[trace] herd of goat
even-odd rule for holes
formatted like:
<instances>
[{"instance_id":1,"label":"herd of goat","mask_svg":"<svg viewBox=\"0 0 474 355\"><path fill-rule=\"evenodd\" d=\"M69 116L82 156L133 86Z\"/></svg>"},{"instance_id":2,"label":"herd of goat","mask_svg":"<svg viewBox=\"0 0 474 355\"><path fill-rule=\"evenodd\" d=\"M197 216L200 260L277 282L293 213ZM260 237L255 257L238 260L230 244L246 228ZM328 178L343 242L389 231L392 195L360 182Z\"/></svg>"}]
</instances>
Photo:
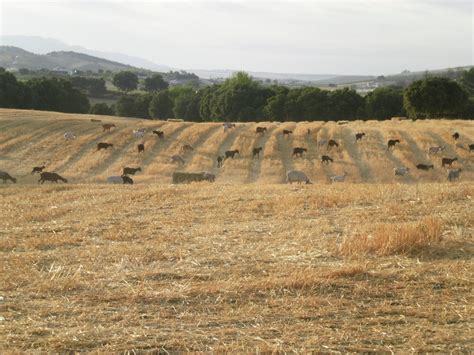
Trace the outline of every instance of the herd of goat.
<instances>
[{"instance_id":1,"label":"herd of goat","mask_svg":"<svg viewBox=\"0 0 474 355\"><path fill-rule=\"evenodd\" d=\"M185 183L199 181L205 181L214 182L216 178L214 174L203 172L197 173L175 172L172 178L173 183ZM114 184L133 184L133 179L130 177L143 170L139 168L124 167L121 175L107 177L107 183ZM47 166L41 166L33 167L31 174L40 173L38 183L42 184L47 181L56 182L61 181L67 184L68 180L54 172L43 171ZM304 183L311 184L310 180L303 171L291 170L286 173L286 183ZM171 162L185 165L185 155L193 152L194 148L188 144L184 144L180 150L180 154L171 156ZM217 168L221 168L227 159L231 159L240 154L240 150L229 150L216 157ZM318 148L326 147L328 152L340 146L335 139L322 139L317 141ZM462 169L447 169L447 179L451 181L459 179ZM403 176L409 173L410 167L398 167L394 169L394 176ZM8 180L16 183L17 179L4 171L0 171L0 178L5 184ZM428 155L439 154L445 150L447 146L437 146L428 148ZM442 167L451 167L458 158L452 158L442 157L441 162ZM302 157L308 150L303 147L294 147L293 152L293 157ZM400 139L390 139L387 143L387 151L393 150L400 143ZM343 175L334 175L329 178L330 182L344 182L347 175L345 171ZM97 146L97 151L113 148L113 143L99 142ZM418 169L427 171L434 168L434 164L425 164L421 163L414 166ZM133 131L133 135L137 138L143 138L146 132L144 127ZM252 158L259 158L264 147L255 147L252 151ZM328 165L335 160L328 155L322 155L321 162ZM107 123L102 125L104 132L108 132L115 128L115 124ZM235 123L223 122L224 132L236 127ZM255 135L265 135L267 127L256 127ZM365 132L360 132L355 135L355 143L362 141L366 134ZM156 135L158 139L164 139L165 133L160 130L153 130L152 134ZM68 140L76 139L76 135L72 132L66 132L63 137ZM145 145L141 143L137 145L138 154L145 152ZM293 134L292 130L283 129L282 136L288 136ZM451 137L456 141L460 138L460 134L456 131ZM469 144L469 152L474 151L474 144ZM307 134L311 135L311 130L307 129ZM90 120L97 123L101 120ZM459 143L455 147L463 147Z\"/></svg>"}]
</instances>

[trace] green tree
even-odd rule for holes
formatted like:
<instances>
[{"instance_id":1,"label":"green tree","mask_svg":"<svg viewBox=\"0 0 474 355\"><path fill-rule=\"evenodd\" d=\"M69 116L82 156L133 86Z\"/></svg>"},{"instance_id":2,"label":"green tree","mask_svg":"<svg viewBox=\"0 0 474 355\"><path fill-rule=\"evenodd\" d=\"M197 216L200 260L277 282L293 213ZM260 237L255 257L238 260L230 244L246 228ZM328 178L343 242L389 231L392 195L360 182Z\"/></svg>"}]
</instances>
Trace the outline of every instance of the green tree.
<instances>
[{"instance_id":1,"label":"green tree","mask_svg":"<svg viewBox=\"0 0 474 355\"><path fill-rule=\"evenodd\" d=\"M468 91L470 95L474 95L474 67L469 70L464 71L462 76L461 79L462 86Z\"/></svg>"},{"instance_id":2,"label":"green tree","mask_svg":"<svg viewBox=\"0 0 474 355\"><path fill-rule=\"evenodd\" d=\"M32 101L31 108L38 110L45 110L72 113L88 113L90 108L89 101L85 95L73 87L70 81L62 78L36 78L28 81L27 85L31 91Z\"/></svg>"},{"instance_id":3,"label":"green tree","mask_svg":"<svg viewBox=\"0 0 474 355\"><path fill-rule=\"evenodd\" d=\"M151 77L147 77L144 81L145 90L150 92L163 90L168 88L169 85L168 82L163 79L162 75L158 74L155 74Z\"/></svg>"},{"instance_id":4,"label":"green tree","mask_svg":"<svg viewBox=\"0 0 474 355\"><path fill-rule=\"evenodd\" d=\"M92 105L90 109L90 114L101 115L115 115L115 112L112 106L109 106L105 103L97 103L93 105Z\"/></svg>"},{"instance_id":5,"label":"green tree","mask_svg":"<svg viewBox=\"0 0 474 355\"><path fill-rule=\"evenodd\" d=\"M349 120L353 120L359 118L364 117L365 109L365 102L363 97L359 95L356 91L348 88L342 88L344 89L332 91L330 94L331 106L329 110L331 118L337 120L342 119Z\"/></svg>"},{"instance_id":6,"label":"green tree","mask_svg":"<svg viewBox=\"0 0 474 355\"><path fill-rule=\"evenodd\" d=\"M76 76L74 76L69 79L74 87L92 96L98 97L104 95L106 92L105 80L101 78L91 78Z\"/></svg>"},{"instance_id":7,"label":"green tree","mask_svg":"<svg viewBox=\"0 0 474 355\"><path fill-rule=\"evenodd\" d=\"M465 106L468 102L468 94L459 84L446 78L441 78L433 77L422 80L415 81L408 87L404 90L404 107L408 114L412 118L422 118L451 117L460 115L464 112Z\"/></svg>"},{"instance_id":8,"label":"green tree","mask_svg":"<svg viewBox=\"0 0 474 355\"><path fill-rule=\"evenodd\" d=\"M168 118L173 117L173 101L170 96L168 90L164 90L154 94L150 102L149 107L149 113L152 118L160 119L164 119Z\"/></svg>"},{"instance_id":9,"label":"green tree","mask_svg":"<svg viewBox=\"0 0 474 355\"><path fill-rule=\"evenodd\" d=\"M0 68L0 107L12 108L19 107L21 104L18 99L18 95L20 92L20 85L17 81L15 76L11 73L6 71L4 68Z\"/></svg>"},{"instance_id":10,"label":"green tree","mask_svg":"<svg viewBox=\"0 0 474 355\"><path fill-rule=\"evenodd\" d=\"M396 116L404 116L405 114L403 104L403 92L400 88L392 87L386 87L382 88L378 88L366 95L365 101L367 117L381 120L390 118Z\"/></svg>"},{"instance_id":11,"label":"green tree","mask_svg":"<svg viewBox=\"0 0 474 355\"><path fill-rule=\"evenodd\" d=\"M128 71L122 71L114 75L113 80L113 84L118 88L123 91L128 92L132 90L136 90L137 89L138 81L138 77L135 73Z\"/></svg>"},{"instance_id":12,"label":"green tree","mask_svg":"<svg viewBox=\"0 0 474 355\"><path fill-rule=\"evenodd\" d=\"M116 104L116 114L117 116L128 117L135 117L136 110L135 103L135 99L131 96L125 95L121 97L120 97Z\"/></svg>"}]
</instances>

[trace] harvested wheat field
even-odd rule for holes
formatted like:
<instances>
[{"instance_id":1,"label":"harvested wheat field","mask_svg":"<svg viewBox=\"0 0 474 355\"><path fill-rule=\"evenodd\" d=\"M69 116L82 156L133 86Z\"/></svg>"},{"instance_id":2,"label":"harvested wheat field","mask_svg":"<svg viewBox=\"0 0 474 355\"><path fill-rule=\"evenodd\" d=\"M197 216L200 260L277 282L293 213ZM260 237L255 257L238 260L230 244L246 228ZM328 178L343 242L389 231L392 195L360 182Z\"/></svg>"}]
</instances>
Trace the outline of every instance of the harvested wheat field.
<instances>
[{"instance_id":1,"label":"harvested wheat field","mask_svg":"<svg viewBox=\"0 0 474 355\"><path fill-rule=\"evenodd\" d=\"M468 145L474 143L474 122L458 120L397 121L357 121L341 126L334 122L285 122L237 123L236 127L225 133L221 123L185 123L121 118L107 116L79 115L35 111L0 109L0 168L18 178L18 183L36 183L39 177L30 174L33 166L45 165L47 170L59 173L73 183L105 183L107 176L121 175L123 167L141 167L142 171L134 177L135 183L170 183L172 173L177 170L186 172L205 171L215 174L217 183L281 183L285 181L285 172L292 169L303 170L314 183L327 184L330 176L347 173L346 182L387 183L446 182L446 167L441 167L441 158L459 158L453 163L452 168L462 168L461 181L474 181L474 153L469 151ZM173 164L170 157L181 153L181 146L189 144L195 149L183 155L185 165ZM241 152L233 159L227 159L222 168L217 168L217 156L236 149ZM333 139L340 145L331 149L318 144L325 139ZM394 168L410 167L410 173L404 176L394 176ZM301 157L293 157L294 147L304 147L308 151ZM142 127L148 129L143 138L136 138L132 131ZM428 149L435 146L446 146L445 150L436 154L428 154ZM416 169L416 164L433 164L435 169L426 171ZM113 143L113 148L97 151L98 142ZM387 149L388 139L399 139L400 143L392 150ZM117 126L109 132L104 132L101 125L105 123L113 123ZM330 164L321 164L321 155L328 155L335 161ZM64 140L64 132L74 132L78 138L68 141ZM259 125L269 128L264 135L256 135L255 130ZM263 147L259 158L252 158L253 147ZM357 144L354 135L364 131L367 135ZM163 130L165 139L159 139L152 130ZM145 144L145 152L138 154L137 144ZM460 133L459 141L454 141L452 135L455 131ZM294 131L289 137L282 135L284 129ZM103 122L90 122L91 118Z\"/></svg>"},{"instance_id":2,"label":"harvested wheat field","mask_svg":"<svg viewBox=\"0 0 474 355\"><path fill-rule=\"evenodd\" d=\"M267 123L268 131L263 137L255 136L256 123L241 124L224 134L222 125L162 122L14 110L0 110L0 167L18 178L17 184L0 184L0 348L4 351L191 351L320 351L473 352L473 317L473 159L467 150L456 148L449 138L454 130L459 131L461 144L471 144L473 122L439 121L439 126L429 122L356 122L340 128L333 123ZM438 166L441 155L431 160L423 153L434 143L447 143L447 151L456 154L463 169L460 181L446 183L446 171ZM170 184L171 173L179 168L183 171L209 171L217 174L216 183ZM38 175L31 175L32 167L42 162L69 179L70 184L36 184ZM435 170L394 178L393 171L399 161L407 166L416 158L435 163ZM105 176L118 174L124 164L143 167L132 185L106 185ZM336 137L341 150L332 152L333 165L321 166L317 139ZM165 131L163 142L150 134L144 136L146 151L138 155L132 130L142 126ZM284 171L290 168L303 169L313 181L314 185L283 185ZM194 147L181 168L169 162L168 157L177 153L184 143ZM227 160L219 170L214 156L229 149L239 149L242 156ZM327 177L344 169L349 174L345 183L327 184ZM109 133L103 133L100 123L89 122L92 117L118 125ZM387 152L385 141L394 136L402 141L393 153ZM114 142L114 150L94 153L97 142ZM292 146L308 147L306 158L292 158ZM366 142L351 142L352 133L363 130L367 133ZM251 159L251 149L258 144L264 147L259 159ZM64 131L76 132L76 140L64 141ZM282 129L294 130L294 137L282 138ZM312 136L305 135L309 126Z\"/></svg>"}]
</instances>

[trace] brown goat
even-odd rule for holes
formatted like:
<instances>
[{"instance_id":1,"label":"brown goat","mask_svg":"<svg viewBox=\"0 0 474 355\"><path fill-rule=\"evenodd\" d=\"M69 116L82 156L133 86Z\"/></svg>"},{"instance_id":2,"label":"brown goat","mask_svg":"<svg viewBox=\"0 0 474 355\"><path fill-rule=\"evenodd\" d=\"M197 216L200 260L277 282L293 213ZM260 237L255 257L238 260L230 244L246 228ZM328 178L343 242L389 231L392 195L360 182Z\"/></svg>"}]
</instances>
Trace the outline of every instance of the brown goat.
<instances>
[{"instance_id":1,"label":"brown goat","mask_svg":"<svg viewBox=\"0 0 474 355\"><path fill-rule=\"evenodd\" d=\"M334 139L330 139L328 142L328 150L332 149L332 147L339 147L339 145Z\"/></svg>"},{"instance_id":2,"label":"brown goat","mask_svg":"<svg viewBox=\"0 0 474 355\"><path fill-rule=\"evenodd\" d=\"M458 160L457 156L456 158L442 158L442 167L445 167L447 164L450 168L451 167L453 162Z\"/></svg>"},{"instance_id":3,"label":"brown goat","mask_svg":"<svg viewBox=\"0 0 474 355\"><path fill-rule=\"evenodd\" d=\"M400 141L399 139L390 139L387 144L387 150L394 149L396 144L401 142Z\"/></svg>"},{"instance_id":4,"label":"brown goat","mask_svg":"<svg viewBox=\"0 0 474 355\"><path fill-rule=\"evenodd\" d=\"M331 162L332 164L333 160L331 157L330 157L326 155L323 155L321 159L321 162L324 163L329 164Z\"/></svg>"},{"instance_id":5,"label":"brown goat","mask_svg":"<svg viewBox=\"0 0 474 355\"><path fill-rule=\"evenodd\" d=\"M256 134L261 134L263 135L267 129L266 127L257 127L256 130Z\"/></svg>"},{"instance_id":6,"label":"brown goat","mask_svg":"<svg viewBox=\"0 0 474 355\"><path fill-rule=\"evenodd\" d=\"M109 147L113 147L113 144L109 143L98 143L97 148L98 152L99 151L102 149L108 149Z\"/></svg>"},{"instance_id":7,"label":"brown goat","mask_svg":"<svg viewBox=\"0 0 474 355\"><path fill-rule=\"evenodd\" d=\"M231 158L233 159L236 154L237 154L241 155L240 154L239 150L233 150L229 151L226 151L225 154L225 159Z\"/></svg>"},{"instance_id":8,"label":"brown goat","mask_svg":"<svg viewBox=\"0 0 474 355\"><path fill-rule=\"evenodd\" d=\"M102 125L103 129L103 132L108 131L112 130L111 129L116 127L115 124L111 124L107 123L108 124L104 124Z\"/></svg>"},{"instance_id":9,"label":"brown goat","mask_svg":"<svg viewBox=\"0 0 474 355\"><path fill-rule=\"evenodd\" d=\"M144 144L139 144L137 145L138 151L138 153L140 153L145 151L145 147Z\"/></svg>"},{"instance_id":10,"label":"brown goat","mask_svg":"<svg viewBox=\"0 0 474 355\"><path fill-rule=\"evenodd\" d=\"M40 173L42 172L45 167L44 164L43 166L35 167L33 167L33 169L31 173L32 175L37 172Z\"/></svg>"},{"instance_id":11,"label":"brown goat","mask_svg":"<svg viewBox=\"0 0 474 355\"><path fill-rule=\"evenodd\" d=\"M307 152L307 149L302 147L297 147L293 149L293 156L298 156L302 157L304 152Z\"/></svg>"},{"instance_id":12,"label":"brown goat","mask_svg":"<svg viewBox=\"0 0 474 355\"><path fill-rule=\"evenodd\" d=\"M253 156L251 157L255 158L253 157L258 156L259 158L260 152L261 152L263 148L261 147L260 147L253 148L253 152L252 150Z\"/></svg>"}]
</instances>

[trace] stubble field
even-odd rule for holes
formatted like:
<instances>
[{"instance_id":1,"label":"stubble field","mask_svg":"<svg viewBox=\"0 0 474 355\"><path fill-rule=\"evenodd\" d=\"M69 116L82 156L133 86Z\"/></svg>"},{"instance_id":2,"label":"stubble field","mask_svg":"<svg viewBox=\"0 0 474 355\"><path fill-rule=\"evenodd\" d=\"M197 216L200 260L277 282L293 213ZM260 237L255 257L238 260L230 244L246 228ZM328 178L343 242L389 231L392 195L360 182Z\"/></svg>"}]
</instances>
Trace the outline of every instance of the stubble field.
<instances>
[{"instance_id":1,"label":"stubble field","mask_svg":"<svg viewBox=\"0 0 474 355\"><path fill-rule=\"evenodd\" d=\"M110 134L128 151L104 153L100 161L89 152L97 140L78 136L72 147L55 145L67 128L76 123L76 131L91 122L56 123L46 129L38 123L38 132L28 132L7 119L0 120L2 169L16 174L19 184L0 186L0 291L0 349L12 351L25 350L64 351L75 350L126 351L139 350L176 351L440 351L469 352L473 350L473 208L472 159L465 150L458 153L467 172L459 182L447 183L439 166L423 183L421 172L397 181L388 170L394 168L376 133L363 149L352 146L346 129L357 130L369 126L342 128L328 124L333 135L346 135L338 167L352 167L351 179L343 184L328 185L326 168L320 166L316 146L301 136L309 146L308 159L288 158L286 146L294 146L276 133L282 127L298 126L303 124L282 123L268 137L256 138L251 133L256 124L238 126L229 139L218 125L193 126L185 140L178 139L190 124L144 123L151 125L173 125L177 130L162 151L156 145L155 158L146 155L136 158L130 129ZM185 164L184 171L205 170L217 172L216 184L170 185L170 174L175 168L164 159L184 141L200 147ZM144 159L147 168L133 186L110 186L99 182L123 163L122 159ZM265 139L265 158L255 163L246 154L217 171L212 158L221 148L250 149L254 139ZM73 182L66 185L37 185L30 166L48 152L51 166ZM282 185L284 168L306 168L315 185ZM437 130L440 137L448 137L452 129L472 133L472 123L443 122ZM407 162L412 160L412 148L391 153ZM422 123L415 123L409 134L424 138ZM29 143L9 129L31 134ZM393 123L381 124L380 134L389 137L386 131ZM92 136L98 127L86 127ZM372 160L370 154L383 154Z\"/></svg>"}]
</instances>

